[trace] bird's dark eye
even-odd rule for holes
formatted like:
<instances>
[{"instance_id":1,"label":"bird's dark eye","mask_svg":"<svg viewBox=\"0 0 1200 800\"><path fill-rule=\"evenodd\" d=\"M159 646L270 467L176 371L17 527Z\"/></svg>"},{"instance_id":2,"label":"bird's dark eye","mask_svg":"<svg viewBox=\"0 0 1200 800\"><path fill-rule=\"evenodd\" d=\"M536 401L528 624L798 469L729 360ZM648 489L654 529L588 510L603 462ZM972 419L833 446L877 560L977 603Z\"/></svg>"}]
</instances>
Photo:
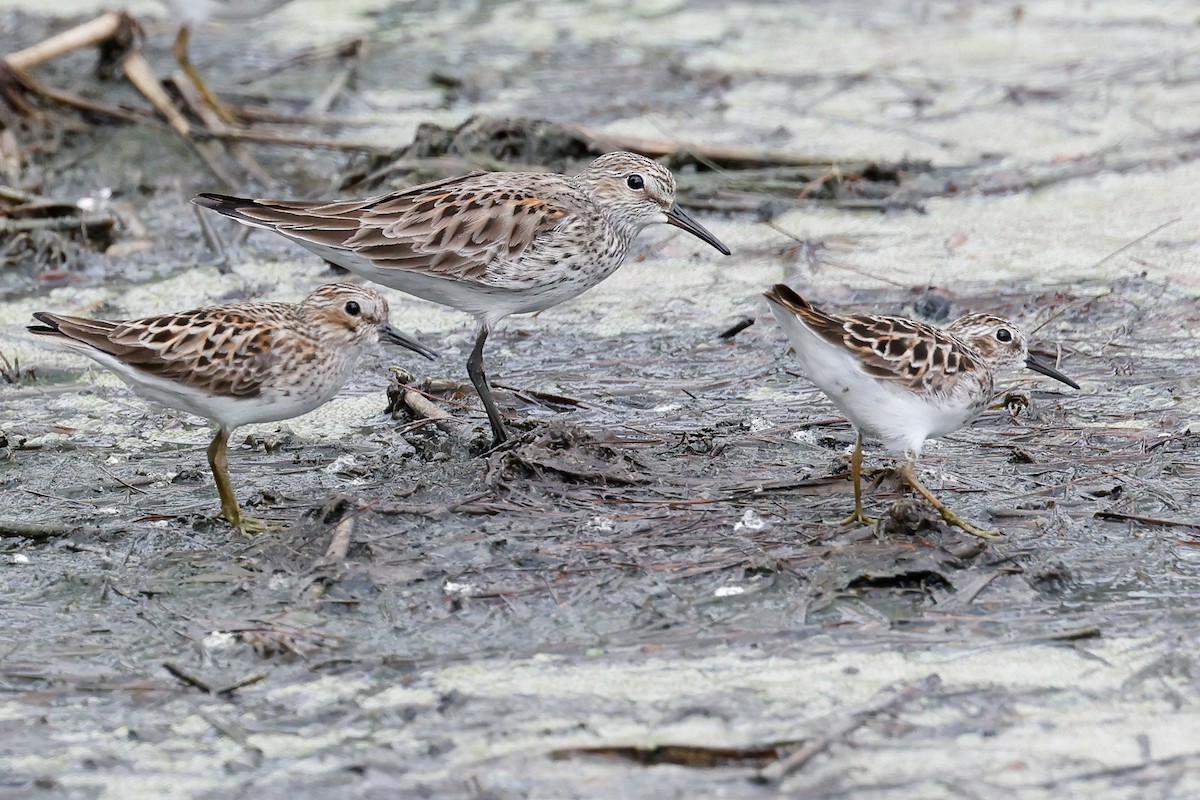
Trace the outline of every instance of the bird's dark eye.
<instances>
[{"instance_id":1,"label":"bird's dark eye","mask_svg":"<svg viewBox=\"0 0 1200 800\"><path fill-rule=\"evenodd\" d=\"M351 316L359 316L361 312L361 308L358 302L354 301L350 301L346 303L344 308L346 313Z\"/></svg>"},{"instance_id":2,"label":"bird's dark eye","mask_svg":"<svg viewBox=\"0 0 1200 800\"><path fill-rule=\"evenodd\" d=\"M640 190L644 188L644 180L642 176L638 174L632 174L627 177L627 185L634 190Z\"/></svg>"},{"instance_id":3,"label":"bird's dark eye","mask_svg":"<svg viewBox=\"0 0 1200 800\"><path fill-rule=\"evenodd\" d=\"M1012 333L1007 329L1001 328L996 331L995 336L997 340L1003 343L1007 343L1011 342L1013 338Z\"/></svg>"}]
</instances>

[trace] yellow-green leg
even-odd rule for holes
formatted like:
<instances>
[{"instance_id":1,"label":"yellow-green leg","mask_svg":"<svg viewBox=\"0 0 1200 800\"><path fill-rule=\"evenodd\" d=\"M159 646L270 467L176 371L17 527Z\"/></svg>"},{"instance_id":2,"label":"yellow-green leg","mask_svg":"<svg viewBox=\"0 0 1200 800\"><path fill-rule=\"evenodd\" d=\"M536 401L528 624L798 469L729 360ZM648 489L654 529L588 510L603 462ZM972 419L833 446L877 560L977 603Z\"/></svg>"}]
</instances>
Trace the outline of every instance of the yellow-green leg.
<instances>
[{"instance_id":1,"label":"yellow-green leg","mask_svg":"<svg viewBox=\"0 0 1200 800\"><path fill-rule=\"evenodd\" d=\"M232 114L217 98L215 94L211 92L190 60L188 45L190 37L190 28L186 25L181 26L174 45L173 51L176 59L193 84L208 104L226 124L235 125L236 121Z\"/></svg>"},{"instance_id":2,"label":"yellow-green leg","mask_svg":"<svg viewBox=\"0 0 1200 800\"><path fill-rule=\"evenodd\" d=\"M227 448L230 430L221 426L207 449L208 459L218 491L221 503L222 515L233 527L247 537L272 528L264 521L242 515L228 471Z\"/></svg>"},{"instance_id":3,"label":"yellow-green leg","mask_svg":"<svg viewBox=\"0 0 1200 800\"><path fill-rule=\"evenodd\" d=\"M863 510L861 481L862 475L862 446L863 438L861 433L857 433L855 448L851 458L851 475L853 483L854 497L854 510L852 514L843 520L841 524L846 525L858 523L873 524L877 519L866 516Z\"/></svg>"},{"instance_id":4,"label":"yellow-green leg","mask_svg":"<svg viewBox=\"0 0 1200 800\"><path fill-rule=\"evenodd\" d=\"M917 492L938 511L947 524L960 528L968 534L982 538L996 538L1003 535L998 531L991 531L983 529L964 520L933 495L931 491L918 480L911 462L903 462L897 470L902 481Z\"/></svg>"}]
</instances>

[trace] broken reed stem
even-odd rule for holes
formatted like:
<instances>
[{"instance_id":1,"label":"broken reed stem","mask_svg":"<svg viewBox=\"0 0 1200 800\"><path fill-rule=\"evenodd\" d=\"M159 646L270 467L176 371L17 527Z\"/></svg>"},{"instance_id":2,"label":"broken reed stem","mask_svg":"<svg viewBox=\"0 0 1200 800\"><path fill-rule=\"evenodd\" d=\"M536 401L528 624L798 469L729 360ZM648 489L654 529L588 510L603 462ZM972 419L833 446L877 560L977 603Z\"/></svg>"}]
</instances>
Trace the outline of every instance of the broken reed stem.
<instances>
[{"instance_id":1,"label":"broken reed stem","mask_svg":"<svg viewBox=\"0 0 1200 800\"><path fill-rule=\"evenodd\" d=\"M327 564L343 562L347 556L354 526L355 517L351 515L346 517L336 524L333 537L323 558L323 563Z\"/></svg>"},{"instance_id":2,"label":"broken reed stem","mask_svg":"<svg viewBox=\"0 0 1200 800\"><path fill-rule=\"evenodd\" d=\"M207 694L213 694L213 687L201 677L193 674L172 662L166 661L162 663L162 667L174 677L184 683L200 690Z\"/></svg>"},{"instance_id":3,"label":"broken reed stem","mask_svg":"<svg viewBox=\"0 0 1200 800\"><path fill-rule=\"evenodd\" d=\"M186 118L174 106L146 59L139 52L130 52L122 62L122 68L126 76L134 85L166 119L169 125L182 137L191 140L191 127Z\"/></svg>"},{"instance_id":4,"label":"broken reed stem","mask_svg":"<svg viewBox=\"0 0 1200 800\"><path fill-rule=\"evenodd\" d=\"M67 535L73 530L72 526L64 524L48 524L34 523L10 519L0 519L0 537L17 537L33 539L45 539Z\"/></svg>"},{"instance_id":5,"label":"broken reed stem","mask_svg":"<svg viewBox=\"0 0 1200 800\"><path fill-rule=\"evenodd\" d=\"M25 71L11 64L5 59L0 59L0 85L9 84L27 92L42 96L56 103L100 115L135 123L146 123L148 118L139 113L92 101L64 91L42 84ZM18 113L28 116L37 115L37 111L33 106L21 100L11 92L6 94L4 99L17 108Z\"/></svg>"},{"instance_id":6,"label":"broken reed stem","mask_svg":"<svg viewBox=\"0 0 1200 800\"><path fill-rule=\"evenodd\" d=\"M229 130L229 127L201 95L200 91L184 76L177 74L174 79L174 84L186 104L209 130L220 133ZM227 146L228 153L252 176L263 185L269 185L272 181L271 177L243 145L231 141Z\"/></svg>"},{"instance_id":7,"label":"broken reed stem","mask_svg":"<svg viewBox=\"0 0 1200 800\"><path fill-rule=\"evenodd\" d=\"M117 36L124 28L136 24L125 12L108 12L95 19L52 37L23 50L5 56L3 60L16 69L23 71L83 47L93 46Z\"/></svg>"},{"instance_id":8,"label":"broken reed stem","mask_svg":"<svg viewBox=\"0 0 1200 800\"><path fill-rule=\"evenodd\" d=\"M385 155L393 151L393 147L343 140L283 135L276 133L248 130L229 129L222 131L199 131L197 135L203 138L239 142L249 142L319 149L346 150L378 155Z\"/></svg>"},{"instance_id":9,"label":"broken reed stem","mask_svg":"<svg viewBox=\"0 0 1200 800\"><path fill-rule=\"evenodd\" d=\"M136 50L126 55L122 63L122 68L126 76L165 118L172 128L199 156L218 179L228 186L235 187L242 185L225 168L216 154L211 152L207 142L200 142L195 139L191 125L171 101L146 59Z\"/></svg>"},{"instance_id":10,"label":"broken reed stem","mask_svg":"<svg viewBox=\"0 0 1200 800\"><path fill-rule=\"evenodd\" d=\"M403 392L403 402L416 418L431 421L440 429L448 433L453 433L457 429L459 421L444 409L438 406L418 391L408 388Z\"/></svg>"},{"instance_id":11,"label":"broken reed stem","mask_svg":"<svg viewBox=\"0 0 1200 800\"><path fill-rule=\"evenodd\" d=\"M88 233L100 233L113 227L115 221L111 216L99 214L79 214L69 216L46 218L20 219L0 219L0 235L5 235L42 230L68 231L79 230Z\"/></svg>"},{"instance_id":12,"label":"broken reed stem","mask_svg":"<svg viewBox=\"0 0 1200 800\"><path fill-rule=\"evenodd\" d=\"M342 52L342 66L329 85L309 103L304 113L308 115L322 115L326 114L354 77L366 50L366 40L358 39Z\"/></svg>"}]
</instances>

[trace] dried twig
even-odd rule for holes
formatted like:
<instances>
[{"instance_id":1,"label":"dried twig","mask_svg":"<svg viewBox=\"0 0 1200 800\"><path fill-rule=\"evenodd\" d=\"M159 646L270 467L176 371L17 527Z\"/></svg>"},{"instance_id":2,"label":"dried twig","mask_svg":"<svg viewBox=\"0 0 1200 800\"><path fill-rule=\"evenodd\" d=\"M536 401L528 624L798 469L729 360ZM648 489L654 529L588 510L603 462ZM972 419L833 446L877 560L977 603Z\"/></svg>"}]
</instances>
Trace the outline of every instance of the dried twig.
<instances>
[{"instance_id":1,"label":"dried twig","mask_svg":"<svg viewBox=\"0 0 1200 800\"><path fill-rule=\"evenodd\" d=\"M192 126L171 101L154 72L141 53L134 51L127 54L122 63L122 67L126 76L134 85L166 119L171 128L195 151L218 179L228 186L238 186L239 182L226 170L217 154L211 151L209 143L196 140Z\"/></svg>"},{"instance_id":2,"label":"dried twig","mask_svg":"<svg viewBox=\"0 0 1200 800\"><path fill-rule=\"evenodd\" d=\"M1185 520L1153 517L1137 514L1108 510L1110 511L1096 511L1093 518L1110 521L1131 521L1146 525L1169 527L1182 527L1200 529L1200 521Z\"/></svg>"},{"instance_id":3,"label":"dried twig","mask_svg":"<svg viewBox=\"0 0 1200 800\"><path fill-rule=\"evenodd\" d=\"M1120 254L1124 252L1169 226L1181 221L1182 217L1177 217L1161 224L1121 246L1103 257L1089 266L1088 271L1094 271L1100 266ZM1057 309L1028 333L1032 336L1067 311L1079 305L1084 305L1094 301L1097 297L1089 296L1064 305Z\"/></svg>"},{"instance_id":4,"label":"dried twig","mask_svg":"<svg viewBox=\"0 0 1200 800\"><path fill-rule=\"evenodd\" d=\"M237 680L216 690L214 694L223 695L231 694L239 689L256 684L268 678L271 674L267 671L260 671L262 672L253 673L243 678Z\"/></svg>"},{"instance_id":5,"label":"dried twig","mask_svg":"<svg viewBox=\"0 0 1200 800\"><path fill-rule=\"evenodd\" d=\"M203 98L198 88L191 81L174 79L174 85L186 104L208 129L214 131L228 130L228 126L217 111ZM272 178L243 145L232 141L227 146L228 153L252 176L263 185L271 184Z\"/></svg>"},{"instance_id":6,"label":"dried twig","mask_svg":"<svg viewBox=\"0 0 1200 800\"><path fill-rule=\"evenodd\" d=\"M114 226L114 219L107 215L82 213L78 215L42 218L18 219L0 218L0 235L5 235L42 230L68 231L77 230L83 231L90 237L104 234Z\"/></svg>"},{"instance_id":7,"label":"dried twig","mask_svg":"<svg viewBox=\"0 0 1200 800\"><path fill-rule=\"evenodd\" d=\"M74 529L71 525L57 524L34 523L17 520L0 519L0 537L20 537L32 539L45 539L67 535Z\"/></svg>"},{"instance_id":8,"label":"dried twig","mask_svg":"<svg viewBox=\"0 0 1200 800\"><path fill-rule=\"evenodd\" d=\"M94 113L128 121L141 121L143 117L135 112L106 105L46 86L35 80L27 71L38 65L81 48L112 42L124 49L132 48L141 29L134 19L124 12L111 12L0 59L0 83L6 100L21 113L27 115L37 114L36 110L19 96L21 91L41 95L54 102Z\"/></svg>"},{"instance_id":9,"label":"dried twig","mask_svg":"<svg viewBox=\"0 0 1200 800\"><path fill-rule=\"evenodd\" d=\"M64 32L51 37L23 50L5 56L2 60L18 70L27 70L37 65L85 47L94 46L132 30L137 25L130 16L123 12L109 12L95 19Z\"/></svg>"},{"instance_id":10,"label":"dried twig","mask_svg":"<svg viewBox=\"0 0 1200 800\"><path fill-rule=\"evenodd\" d=\"M25 71L10 64L5 59L0 59L0 87L4 88L4 98L17 107L20 114L30 116L38 114L35 108L19 98L13 88L42 96L53 102L87 112L129 122L148 122L147 116L139 113L100 103L42 84Z\"/></svg>"},{"instance_id":11,"label":"dried twig","mask_svg":"<svg viewBox=\"0 0 1200 800\"><path fill-rule=\"evenodd\" d=\"M322 563L327 565L344 561L348 552L349 547L356 517L352 515L347 515L334 526L334 534L323 558Z\"/></svg>"},{"instance_id":12,"label":"dried twig","mask_svg":"<svg viewBox=\"0 0 1200 800\"><path fill-rule=\"evenodd\" d=\"M247 732L242 728L202 708L197 708L196 713L216 730L243 747L256 763L261 760L263 753L261 749L251 743Z\"/></svg>"},{"instance_id":13,"label":"dried twig","mask_svg":"<svg viewBox=\"0 0 1200 800\"><path fill-rule=\"evenodd\" d=\"M563 125L583 139L589 140L600 150L625 150L642 153L653 158L685 159L690 158L727 167L734 166L740 168L788 166L813 167L827 167L838 162L828 157L810 156L762 148L744 147L716 144L684 144L676 141L602 132L580 125ZM844 172L858 171L857 167L869 164L866 160L842 167Z\"/></svg>"},{"instance_id":14,"label":"dried twig","mask_svg":"<svg viewBox=\"0 0 1200 800\"><path fill-rule=\"evenodd\" d=\"M365 39L358 39L349 43L339 51L339 56L342 62L342 66L328 86L312 100L305 110L304 114L317 116L326 114L354 76L359 66L366 49Z\"/></svg>"},{"instance_id":15,"label":"dried twig","mask_svg":"<svg viewBox=\"0 0 1200 800\"><path fill-rule=\"evenodd\" d=\"M822 262L831 267L863 276L894 286L906 289L910 288L910 284L900 282L857 268L828 261ZM805 240L783 228L773 221L768 220L764 224L771 229L800 244L806 244Z\"/></svg>"},{"instance_id":16,"label":"dried twig","mask_svg":"<svg viewBox=\"0 0 1200 800\"><path fill-rule=\"evenodd\" d=\"M727 341L731 340L741 332L754 325L756 320L752 317L747 317L734 324L719 334L718 338Z\"/></svg>"},{"instance_id":17,"label":"dried twig","mask_svg":"<svg viewBox=\"0 0 1200 800\"><path fill-rule=\"evenodd\" d=\"M203 679L191 673L172 662L163 662L162 667L173 676L185 683L199 689L208 694L212 694L214 690L212 686Z\"/></svg>"},{"instance_id":18,"label":"dried twig","mask_svg":"<svg viewBox=\"0 0 1200 800\"><path fill-rule=\"evenodd\" d=\"M350 140L331 139L290 135L272 132L229 128L221 131L196 131L198 138L243 142L251 142L300 147L307 149L326 149L370 153L384 155L392 151L392 148L381 146L376 143L357 142Z\"/></svg>"},{"instance_id":19,"label":"dried twig","mask_svg":"<svg viewBox=\"0 0 1200 800\"><path fill-rule=\"evenodd\" d=\"M454 433L463 423L444 409L436 405L422 393L412 388L406 388L401 396L401 401L415 417L421 420L429 420L442 430L449 433Z\"/></svg>"},{"instance_id":20,"label":"dried twig","mask_svg":"<svg viewBox=\"0 0 1200 800\"><path fill-rule=\"evenodd\" d=\"M1090 265L1087 271L1093 271L1111 259L1131 248L1162 230L1182 220L1182 217L1177 217L1161 224L1134 239Z\"/></svg>"},{"instance_id":21,"label":"dried twig","mask_svg":"<svg viewBox=\"0 0 1200 800\"><path fill-rule=\"evenodd\" d=\"M178 135L190 142L192 131L191 125L183 115L174 105L162 87L158 78L144 57L140 53L130 52L123 61L121 65L126 76L163 116Z\"/></svg>"}]
</instances>

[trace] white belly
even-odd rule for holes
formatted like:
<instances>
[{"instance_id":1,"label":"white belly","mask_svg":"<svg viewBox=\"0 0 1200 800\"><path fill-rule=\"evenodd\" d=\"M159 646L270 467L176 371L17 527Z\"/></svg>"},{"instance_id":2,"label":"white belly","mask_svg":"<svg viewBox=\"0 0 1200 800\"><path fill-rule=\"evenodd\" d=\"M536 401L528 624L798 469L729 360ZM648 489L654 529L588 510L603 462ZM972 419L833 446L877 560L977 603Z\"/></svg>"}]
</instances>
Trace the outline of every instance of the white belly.
<instances>
[{"instance_id":1,"label":"white belly","mask_svg":"<svg viewBox=\"0 0 1200 800\"><path fill-rule=\"evenodd\" d=\"M780 311L776 317L792 344L808 378L829 397L856 429L869 436L880 439L888 450L897 454L918 455L926 438L943 436L964 426L977 414L978 408L967 403L937 402L927 396L918 395L897 384L880 381L864 372L853 352L829 343L812 332L791 313Z\"/></svg>"}]
</instances>

